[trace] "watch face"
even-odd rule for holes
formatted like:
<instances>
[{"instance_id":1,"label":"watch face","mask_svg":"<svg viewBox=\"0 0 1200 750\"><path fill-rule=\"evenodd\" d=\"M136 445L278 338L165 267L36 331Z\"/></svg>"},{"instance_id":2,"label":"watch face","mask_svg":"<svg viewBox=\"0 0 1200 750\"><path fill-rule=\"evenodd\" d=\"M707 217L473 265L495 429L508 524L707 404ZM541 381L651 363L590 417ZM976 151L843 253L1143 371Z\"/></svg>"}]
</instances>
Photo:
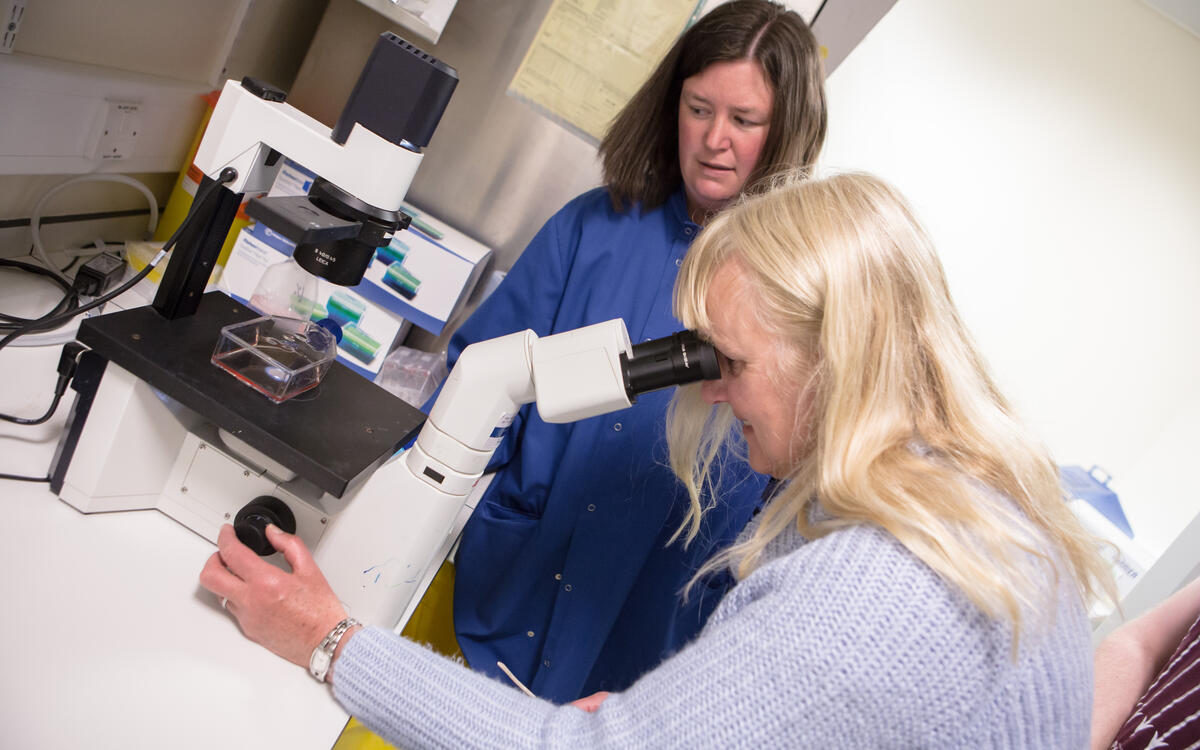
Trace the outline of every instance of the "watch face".
<instances>
[{"instance_id":1,"label":"watch face","mask_svg":"<svg viewBox=\"0 0 1200 750\"><path fill-rule=\"evenodd\" d=\"M318 647L311 656L309 666L311 674L319 680L323 681L331 660L330 654Z\"/></svg>"},{"instance_id":2,"label":"watch face","mask_svg":"<svg viewBox=\"0 0 1200 750\"><path fill-rule=\"evenodd\" d=\"M346 618L339 623L314 650L310 658L309 669L311 674L320 681L324 682L327 673L331 665L332 659L337 646L345 632L352 627L362 624L352 618Z\"/></svg>"}]
</instances>

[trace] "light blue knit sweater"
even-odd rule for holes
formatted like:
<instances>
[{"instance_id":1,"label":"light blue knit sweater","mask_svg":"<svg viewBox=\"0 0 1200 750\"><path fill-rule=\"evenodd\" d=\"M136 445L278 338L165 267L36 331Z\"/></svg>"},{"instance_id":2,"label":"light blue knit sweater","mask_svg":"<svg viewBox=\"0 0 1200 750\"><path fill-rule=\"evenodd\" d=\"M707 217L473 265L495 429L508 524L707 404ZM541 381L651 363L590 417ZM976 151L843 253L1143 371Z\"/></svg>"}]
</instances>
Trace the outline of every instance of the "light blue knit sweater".
<instances>
[{"instance_id":1,"label":"light blue knit sweater","mask_svg":"<svg viewBox=\"0 0 1200 750\"><path fill-rule=\"evenodd\" d=\"M516 688L480 675L380 628L365 629L351 639L334 667L334 693L344 708L400 748L612 747L617 748L912 747L937 748L1084 748L1088 741L1092 693L1090 633L1085 612L1066 575L1061 576L1056 612L1044 611L1039 632L1024 631L1015 663L1011 653L1011 626L989 620L892 537L873 525L842 529L810 543L793 531L775 539L768 550L770 560L730 591L697 640L591 714L522 695Z\"/></svg>"}]
</instances>

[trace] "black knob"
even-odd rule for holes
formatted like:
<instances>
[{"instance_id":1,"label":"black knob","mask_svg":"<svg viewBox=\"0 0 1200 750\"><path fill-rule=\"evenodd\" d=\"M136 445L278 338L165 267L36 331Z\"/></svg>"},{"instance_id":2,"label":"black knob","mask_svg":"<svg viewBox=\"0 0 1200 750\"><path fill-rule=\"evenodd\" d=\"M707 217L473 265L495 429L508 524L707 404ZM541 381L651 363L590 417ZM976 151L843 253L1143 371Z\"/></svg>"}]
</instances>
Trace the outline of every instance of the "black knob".
<instances>
[{"instance_id":1,"label":"black knob","mask_svg":"<svg viewBox=\"0 0 1200 750\"><path fill-rule=\"evenodd\" d=\"M244 544L261 556L268 556L277 551L266 538L266 525L273 524L289 534L294 534L296 529L295 516L288 506L278 498L264 495L256 498L239 510L234 519L234 528L237 538Z\"/></svg>"}]
</instances>

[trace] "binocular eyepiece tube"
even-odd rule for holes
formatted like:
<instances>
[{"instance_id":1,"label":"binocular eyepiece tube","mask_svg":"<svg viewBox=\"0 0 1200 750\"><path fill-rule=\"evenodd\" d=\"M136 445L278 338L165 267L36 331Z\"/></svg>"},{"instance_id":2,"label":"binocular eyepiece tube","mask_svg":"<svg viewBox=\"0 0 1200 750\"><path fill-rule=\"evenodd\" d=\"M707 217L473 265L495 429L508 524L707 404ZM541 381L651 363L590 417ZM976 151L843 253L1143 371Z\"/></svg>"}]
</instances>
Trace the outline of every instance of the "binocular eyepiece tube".
<instances>
[{"instance_id":1,"label":"binocular eyepiece tube","mask_svg":"<svg viewBox=\"0 0 1200 750\"><path fill-rule=\"evenodd\" d=\"M712 380L720 377L720 370L715 348L709 343L702 340L692 331L684 330L668 336L634 345L628 354L622 354L620 358L626 392L631 402L640 394L700 380Z\"/></svg>"}]
</instances>

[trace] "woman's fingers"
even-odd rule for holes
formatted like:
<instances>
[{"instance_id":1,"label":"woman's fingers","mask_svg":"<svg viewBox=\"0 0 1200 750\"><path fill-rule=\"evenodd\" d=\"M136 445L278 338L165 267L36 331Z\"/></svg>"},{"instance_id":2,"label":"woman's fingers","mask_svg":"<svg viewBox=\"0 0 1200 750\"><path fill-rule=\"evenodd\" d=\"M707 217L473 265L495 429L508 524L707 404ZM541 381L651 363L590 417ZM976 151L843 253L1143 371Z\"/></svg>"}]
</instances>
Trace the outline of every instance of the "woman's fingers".
<instances>
[{"instance_id":1,"label":"woman's fingers","mask_svg":"<svg viewBox=\"0 0 1200 750\"><path fill-rule=\"evenodd\" d=\"M216 552L211 555L206 562L200 574L199 581L202 587L223 599L237 598L244 585L242 580L229 571L222 560L220 553Z\"/></svg>"},{"instance_id":2,"label":"woman's fingers","mask_svg":"<svg viewBox=\"0 0 1200 750\"><path fill-rule=\"evenodd\" d=\"M200 575L200 584L221 598L223 606L233 615L246 636L295 664L305 666L315 644L338 622L346 617L345 611L302 540L271 525L266 528L267 539L285 558L291 567L290 573L264 560L238 540L232 526L224 525L218 533L218 551L208 559Z\"/></svg>"},{"instance_id":3,"label":"woman's fingers","mask_svg":"<svg viewBox=\"0 0 1200 750\"><path fill-rule=\"evenodd\" d=\"M299 536L286 533L273 524L268 524L266 528L267 539L277 551L281 552L295 574L308 575L311 571L316 570L316 565L309 550Z\"/></svg>"},{"instance_id":4,"label":"woman's fingers","mask_svg":"<svg viewBox=\"0 0 1200 750\"><path fill-rule=\"evenodd\" d=\"M275 570L273 566L261 559L254 551L247 547L238 539L232 525L226 524L219 529L217 542L218 552L224 564L232 574L244 580L249 580L268 569Z\"/></svg>"},{"instance_id":5,"label":"woman's fingers","mask_svg":"<svg viewBox=\"0 0 1200 750\"><path fill-rule=\"evenodd\" d=\"M593 694L574 701L570 704L586 712L595 712L610 694L608 691L600 691Z\"/></svg>"}]
</instances>

